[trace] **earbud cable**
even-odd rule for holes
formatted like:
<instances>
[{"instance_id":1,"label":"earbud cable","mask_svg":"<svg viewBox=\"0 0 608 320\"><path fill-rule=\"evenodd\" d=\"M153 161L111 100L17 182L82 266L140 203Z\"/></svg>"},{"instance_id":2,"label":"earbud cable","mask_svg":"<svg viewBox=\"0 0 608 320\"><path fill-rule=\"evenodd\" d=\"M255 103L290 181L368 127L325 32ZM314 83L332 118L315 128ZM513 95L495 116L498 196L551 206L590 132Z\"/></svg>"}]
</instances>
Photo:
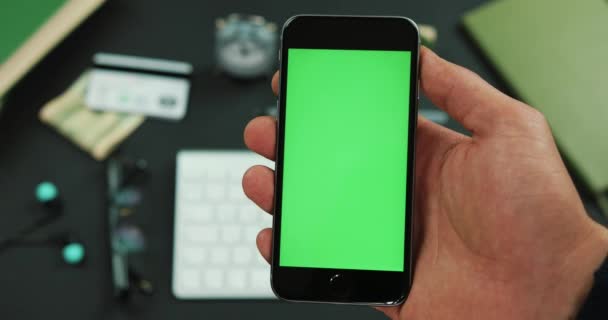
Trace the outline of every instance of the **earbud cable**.
<instances>
[{"instance_id":1,"label":"earbud cable","mask_svg":"<svg viewBox=\"0 0 608 320\"><path fill-rule=\"evenodd\" d=\"M54 215L46 215L37 219L32 223L26 226L20 230L15 234L4 239L0 240L0 253L12 247L17 244L25 237L32 233L38 229L43 227L49 224L55 220L56 216Z\"/></svg>"}]
</instances>

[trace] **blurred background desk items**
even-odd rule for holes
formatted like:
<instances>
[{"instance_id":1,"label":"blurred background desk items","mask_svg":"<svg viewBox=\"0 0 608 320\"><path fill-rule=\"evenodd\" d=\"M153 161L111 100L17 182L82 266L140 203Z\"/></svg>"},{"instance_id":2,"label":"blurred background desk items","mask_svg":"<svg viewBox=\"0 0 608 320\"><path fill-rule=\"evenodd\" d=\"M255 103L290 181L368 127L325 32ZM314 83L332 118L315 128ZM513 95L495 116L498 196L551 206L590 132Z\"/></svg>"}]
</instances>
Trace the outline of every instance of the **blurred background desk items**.
<instances>
[{"instance_id":1,"label":"blurred background desk items","mask_svg":"<svg viewBox=\"0 0 608 320\"><path fill-rule=\"evenodd\" d=\"M253 79L257 77L271 76L275 70L279 41L278 27L275 23L266 21L264 17L257 15L252 15L232 14L225 18L218 18L215 23L216 30L215 35L215 40L216 60L221 71L225 72L229 75L239 79Z\"/></svg>"},{"instance_id":2,"label":"blurred background desk items","mask_svg":"<svg viewBox=\"0 0 608 320\"><path fill-rule=\"evenodd\" d=\"M40 120L54 128L61 134L97 160L103 160L125 139L142 124L145 119L142 115L111 112L99 112L90 110L85 104L85 93L91 75L86 70L64 93L45 104L40 110L39 115Z\"/></svg>"},{"instance_id":3,"label":"blurred background desk items","mask_svg":"<svg viewBox=\"0 0 608 320\"><path fill-rule=\"evenodd\" d=\"M440 38L433 48L445 58L472 69L501 90L508 89L461 29L461 19L464 14L487 1L483 0L435 0L423 1L379 0L371 2L316 0L293 2L270 0L253 1L137 0L110 0L69 36L11 90L5 101L3 112L0 116L0 190L3 196L0 202L0 235L10 234L14 226L25 225L32 218L25 213L31 206L31 188L40 181L53 181L60 185L64 198L69 200L64 209L67 217L48 226L49 233L75 225L87 246L86 264L81 268L70 268L49 262L56 258L55 253L46 249L10 250L0 255L0 314L7 319L202 319L294 319L328 318L349 319L385 319L382 314L367 307L283 303L275 300L179 300L171 293L173 255L176 155L182 149L207 150L245 149L242 139L243 128L252 117L277 101L270 91L269 78L241 81L217 72L214 47L216 19L237 12L259 14L279 25L292 15L301 13L403 15L434 26ZM122 143L120 152L148 160L150 180L140 187L146 198L137 208L146 215L133 215L133 220L146 235L146 251L142 253L146 277L154 281L155 295L147 297L136 295L126 304L119 304L114 300L107 228L106 164L96 161L67 142L51 128L37 120L37 114L45 103L65 90L90 64L90 59L97 52L114 52L129 55L159 57L191 63L194 68L187 116L178 123L147 120ZM590 214L597 213L595 203L584 188L580 189ZM420 109L437 110L428 100L422 99ZM463 131L450 118L445 125ZM0 29L6 26L0 20Z\"/></svg>"},{"instance_id":4,"label":"blurred background desk items","mask_svg":"<svg viewBox=\"0 0 608 320\"><path fill-rule=\"evenodd\" d=\"M107 161L106 180L108 191L108 240L110 248L110 257L109 262L112 272L112 280L114 297L121 302L127 302L135 292L147 296L154 294L154 289L151 281L142 276L141 271L146 263L140 263L139 268L130 259L133 255L144 251L146 246L144 235L140 228L130 221L135 211L142 201L141 184L146 177L148 166L146 161L142 159L135 160L123 157L113 157Z\"/></svg>"},{"instance_id":5,"label":"blurred background desk items","mask_svg":"<svg viewBox=\"0 0 608 320\"><path fill-rule=\"evenodd\" d=\"M109 111L133 114L138 114L177 121L182 119L186 114L190 85L189 78L192 72L192 65L185 62L163 59L142 57L105 53L96 53L93 58L94 66L90 73L85 100L88 108L99 111Z\"/></svg>"}]
</instances>

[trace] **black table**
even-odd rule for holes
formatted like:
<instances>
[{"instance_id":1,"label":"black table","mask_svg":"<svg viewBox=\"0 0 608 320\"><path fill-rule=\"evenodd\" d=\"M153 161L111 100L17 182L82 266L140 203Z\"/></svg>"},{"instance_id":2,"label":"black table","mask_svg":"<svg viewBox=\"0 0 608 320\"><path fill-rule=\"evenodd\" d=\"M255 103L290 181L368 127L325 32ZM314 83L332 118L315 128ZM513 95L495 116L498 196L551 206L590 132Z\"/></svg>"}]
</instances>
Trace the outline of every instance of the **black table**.
<instances>
[{"instance_id":1,"label":"black table","mask_svg":"<svg viewBox=\"0 0 608 320\"><path fill-rule=\"evenodd\" d=\"M46 248L25 248L6 251L0 255L0 313L3 319L105 319L136 318L145 319L276 318L309 319L314 317L355 319L382 318L381 314L366 307L291 304L272 301L211 301L187 302L175 300L170 291L172 252L175 155L178 150L186 148L210 149L243 148L242 130L247 121L260 109L273 105L275 101L267 81L239 82L217 74L213 61L213 34L215 18L236 12L260 14L280 23L293 14L304 13L374 14L409 16L418 22L436 25L439 32L438 52L446 58L472 69L501 89L506 89L468 40L460 26L460 18L463 13L478 6L485 0L440 0L428 1L378 0L365 3L335 0L281 1L192 1L109 0L106 5L56 49L12 91L0 121L0 235L5 235L30 221L39 210L33 196L33 188L40 180L49 180L58 184L66 205L64 217L43 232L69 229L79 234L89 250L85 267L74 269L62 264L57 251ZM106 226L104 164L94 160L37 119L37 112L45 102L61 93L90 63L92 55L99 51L129 54L189 61L196 67L187 118L178 123L149 119L122 145L122 153L146 159L150 162L150 178L145 188L145 201L136 216L148 238L148 252L142 259L145 263L142 271L155 282L157 293L154 297L137 297L127 305L120 306L112 299ZM432 107L424 99L421 107Z\"/></svg>"}]
</instances>

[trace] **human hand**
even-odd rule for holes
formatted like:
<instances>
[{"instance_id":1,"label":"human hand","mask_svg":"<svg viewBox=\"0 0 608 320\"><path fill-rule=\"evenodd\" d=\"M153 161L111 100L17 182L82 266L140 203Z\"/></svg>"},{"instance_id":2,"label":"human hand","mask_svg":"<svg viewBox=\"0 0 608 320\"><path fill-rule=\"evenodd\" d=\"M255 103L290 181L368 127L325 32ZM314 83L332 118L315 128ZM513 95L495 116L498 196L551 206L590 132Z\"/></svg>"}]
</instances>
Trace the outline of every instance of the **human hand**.
<instances>
[{"instance_id":1,"label":"human hand","mask_svg":"<svg viewBox=\"0 0 608 320\"><path fill-rule=\"evenodd\" d=\"M383 307L377 308L393 319L562 319L574 317L592 282L594 272L608 252L608 232L588 217L557 150L548 124L538 111L501 93L470 71L442 59L426 48L421 49L421 88L428 98L472 133L470 138L419 117L417 131L415 203L415 236L416 254L413 284L407 301L400 307ZM246 195L267 212L273 212L274 174L270 168L255 166L244 175L243 185ZM260 117L251 121L245 129L244 138L248 147L271 160L275 160L276 120L270 117ZM265 229L258 234L257 243L260 252L268 261L271 254L271 229ZM278 75L274 76L272 84L275 94L278 89Z\"/></svg>"}]
</instances>

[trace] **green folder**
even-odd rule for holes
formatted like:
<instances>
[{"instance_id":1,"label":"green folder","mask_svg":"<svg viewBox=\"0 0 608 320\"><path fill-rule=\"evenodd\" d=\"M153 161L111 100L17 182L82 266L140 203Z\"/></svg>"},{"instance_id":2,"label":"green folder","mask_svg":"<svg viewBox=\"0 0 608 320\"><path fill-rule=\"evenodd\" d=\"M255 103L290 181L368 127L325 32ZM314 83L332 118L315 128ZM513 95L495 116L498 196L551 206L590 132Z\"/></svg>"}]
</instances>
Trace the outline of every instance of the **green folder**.
<instances>
[{"instance_id":1,"label":"green folder","mask_svg":"<svg viewBox=\"0 0 608 320\"><path fill-rule=\"evenodd\" d=\"M46 22L48 18L52 15L64 4L65 0L2 0L0 3L0 65L24 42L40 27Z\"/></svg>"},{"instance_id":2,"label":"green folder","mask_svg":"<svg viewBox=\"0 0 608 320\"><path fill-rule=\"evenodd\" d=\"M608 0L495 0L465 15L463 23L481 49L521 99L543 112L551 126L561 151L587 185L597 196L605 212L608 213L608 9Z\"/></svg>"},{"instance_id":3,"label":"green folder","mask_svg":"<svg viewBox=\"0 0 608 320\"><path fill-rule=\"evenodd\" d=\"M73 30L102 4L105 0L0 0L0 99L22 78Z\"/></svg>"}]
</instances>

